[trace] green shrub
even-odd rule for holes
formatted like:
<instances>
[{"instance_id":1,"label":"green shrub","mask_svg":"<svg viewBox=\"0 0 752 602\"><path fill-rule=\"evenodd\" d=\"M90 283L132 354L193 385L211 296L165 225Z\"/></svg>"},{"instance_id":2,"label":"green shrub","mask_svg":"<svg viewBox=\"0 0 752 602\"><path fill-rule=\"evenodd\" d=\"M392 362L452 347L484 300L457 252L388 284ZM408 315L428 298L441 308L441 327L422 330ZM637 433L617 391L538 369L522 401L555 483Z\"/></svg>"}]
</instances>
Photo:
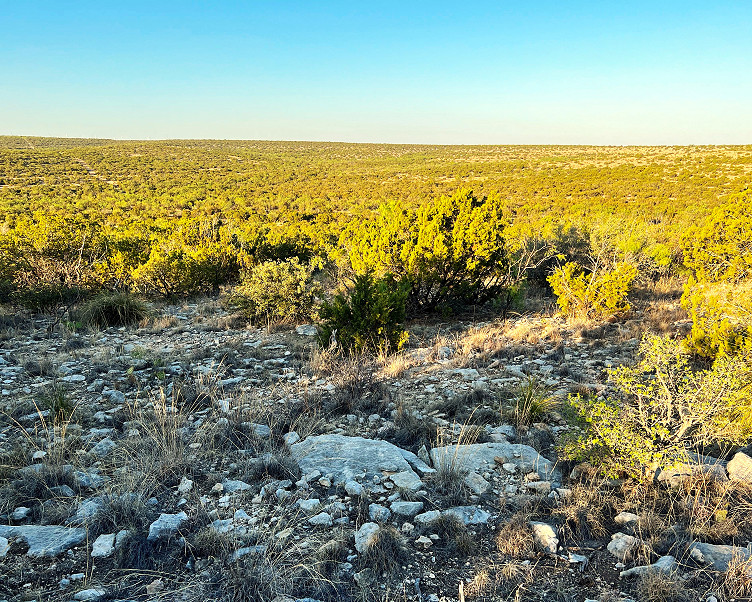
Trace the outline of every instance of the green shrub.
<instances>
[{"instance_id":1,"label":"green shrub","mask_svg":"<svg viewBox=\"0 0 752 602\"><path fill-rule=\"evenodd\" d=\"M422 311L444 310L485 303L500 295L509 285L509 259L503 232L507 225L500 200L496 197L478 198L469 191L462 190L450 197L442 197L425 204L415 211L404 208L396 203L382 206L378 218L360 225L348 242L350 262L356 273L372 272L377 275L391 274L408 285L408 304L410 309Z\"/></svg>"},{"instance_id":2,"label":"green shrub","mask_svg":"<svg viewBox=\"0 0 752 602\"><path fill-rule=\"evenodd\" d=\"M230 298L230 302L246 317L253 323L292 322L310 319L313 314L317 289L312 280L312 267L299 263L297 257L286 261L269 261L253 266L244 277L241 284L236 288Z\"/></svg>"},{"instance_id":3,"label":"green shrub","mask_svg":"<svg viewBox=\"0 0 752 602\"><path fill-rule=\"evenodd\" d=\"M61 284L52 284L43 283L21 288L17 288L10 293L10 300L14 303L33 313L56 313L62 308L69 306L85 298L87 292L78 287Z\"/></svg>"},{"instance_id":4,"label":"green shrub","mask_svg":"<svg viewBox=\"0 0 752 602\"><path fill-rule=\"evenodd\" d=\"M697 284L692 278L686 286L681 302L692 320L692 330L685 340L687 350L700 356L711 359L721 356L749 356L752 352L752 281L745 285L711 284Z\"/></svg>"},{"instance_id":5,"label":"green shrub","mask_svg":"<svg viewBox=\"0 0 752 602\"><path fill-rule=\"evenodd\" d=\"M685 460L689 451L704 452L716 446L745 444L752 435L752 366L737 359L721 357L708 370L696 370L691 367L679 341L646 334L640 346L641 362L635 367L621 366L609 374L621 394L619 398L596 398L571 396L570 402L586 422L585 434L565 446L564 452L570 459L598 461L606 472L612 475L624 472L635 477L645 476L658 467L669 466Z\"/></svg>"},{"instance_id":6,"label":"green shrub","mask_svg":"<svg viewBox=\"0 0 752 602\"><path fill-rule=\"evenodd\" d=\"M618 264L612 271L596 270L588 273L580 266L574 263L568 263L555 271L548 279L554 292L557 296L557 301L563 313L570 316L590 318L604 318L626 313L631 307L627 299L632 283L637 275L637 268L629 263Z\"/></svg>"},{"instance_id":7,"label":"green shrub","mask_svg":"<svg viewBox=\"0 0 752 602\"><path fill-rule=\"evenodd\" d=\"M406 343L408 335L403 326L406 312L405 307L410 286L388 275L378 279L369 273L355 277L352 288L344 294L336 294L331 302L324 302L320 310L320 315L324 322L319 331L319 342L326 347L334 340L344 351L353 352L381 349L398 350Z\"/></svg>"},{"instance_id":8,"label":"green shrub","mask_svg":"<svg viewBox=\"0 0 752 602\"><path fill-rule=\"evenodd\" d=\"M110 292L100 294L86 302L71 316L74 321L79 321L84 324L105 328L113 326L122 326L136 324L148 316L148 307L143 301L126 292Z\"/></svg>"},{"instance_id":9,"label":"green shrub","mask_svg":"<svg viewBox=\"0 0 752 602\"><path fill-rule=\"evenodd\" d=\"M697 282L722 282L737 283L752 277L752 206L752 191L747 191L732 198L714 211L709 219L686 232L683 238L684 254L684 263L693 273Z\"/></svg>"}]
</instances>

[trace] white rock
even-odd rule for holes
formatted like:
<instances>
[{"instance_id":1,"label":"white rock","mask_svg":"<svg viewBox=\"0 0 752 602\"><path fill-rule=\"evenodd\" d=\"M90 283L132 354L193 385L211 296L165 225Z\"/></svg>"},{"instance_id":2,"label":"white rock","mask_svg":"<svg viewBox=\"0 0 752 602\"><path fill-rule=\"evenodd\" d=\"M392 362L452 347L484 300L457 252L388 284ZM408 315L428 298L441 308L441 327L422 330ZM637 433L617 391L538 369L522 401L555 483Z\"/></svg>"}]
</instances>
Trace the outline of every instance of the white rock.
<instances>
[{"instance_id":1,"label":"white rock","mask_svg":"<svg viewBox=\"0 0 752 602\"><path fill-rule=\"evenodd\" d=\"M661 573L666 574L670 573L676 569L678 565L676 559L672 556L664 556L660 558L652 565L638 566L621 572L619 576L623 578L636 577L641 577L649 573Z\"/></svg>"},{"instance_id":2,"label":"white rock","mask_svg":"<svg viewBox=\"0 0 752 602\"><path fill-rule=\"evenodd\" d=\"M155 541L161 539L168 538L176 534L184 522L188 520L188 516L184 511L176 514L160 514L159 518L150 525L147 541Z\"/></svg>"},{"instance_id":3,"label":"white rock","mask_svg":"<svg viewBox=\"0 0 752 602\"><path fill-rule=\"evenodd\" d=\"M376 540L377 535L380 530L380 526L376 523L370 522L362 525L355 534L355 547L358 553L362 553L368 549Z\"/></svg>"},{"instance_id":4,"label":"white rock","mask_svg":"<svg viewBox=\"0 0 752 602\"><path fill-rule=\"evenodd\" d=\"M432 510L416 515L414 519L416 523L421 525L428 526L438 521L441 516L441 512L437 510Z\"/></svg>"},{"instance_id":5,"label":"white rock","mask_svg":"<svg viewBox=\"0 0 752 602\"><path fill-rule=\"evenodd\" d=\"M297 501L297 505L304 511L309 512L321 505L320 499L316 498L310 498L305 500L301 499Z\"/></svg>"},{"instance_id":6,"label":"white rock","mask_svg":"<svg viewBox=\"0 0 752 602\"><path fill-rule=\"evenodd\" d=\"M473 493L477 495L481 495L487 492L491 489L491 485L481 475L473 471L467 474L464 479L464 482Z\"/></svg>"},{"instance_id":7,"label":"white rock","mask_svg":"<svg viewBox=\"0 0 752 602\"><path fill-rule=\"evenodd\" d=\"M9 540L3 537L0 537L0 558L2 558L6 556L8 551L10 547Z\"/></svg>"},{"instance_id":8,"label":"white rock","mask_svg":"<svg viewBox=\"0 0 752 602\"><path fill-rule=\"evenodd\" d=\"M408 517L413 517L423 510L424 505L423 502L418 501L414 502L404 501L395 501L389 506L392 512L397 515Z\"/></svg>"},{"instance_id":9,"label":"white rock","mask_svg":"<svg viewBox=\"0 0 752 602\"><path fill-rule=\"evenodd\" d=\"M91 588L84 590L80 591L74 595L74 600L79 601L90 601L97 600L105 596L106 591L99 589Z\"/></svg>"},{"instance_id":10,"label":"white rock","mask_svg":"<svg viewBox=\"0 0 752 602\"><path fill-rule=\"evenodd\" d=\"M192 490L193 485L193 481L184 476L183 476L179 485L178 486L178 492L183 494L187 493Z\"/></svg>"},{"instance_id":11,"label":"white rock","mask_svg":"<svg viewBox=\"0 0 752 602\"><path fill-rule=\"evenodd\" d=\"M748 483L752 483L752 457L742 452L737 452L734 456L728 463L726 467L728 474L731 479Z\"/></svg>"},{"instance_id":12,"label":"white rock","mask_svg":"<svg viewBox=\"0 0 752 602\"><path fill-rule=\"evenodd\" d=\"M348 495L353 496L359 496L363 495L364 488L361 484L353 480L349 480L345 483L344 488Z\"/></svg>"},{"instance_id":13,"label":"white rock","mask_svg":"<svg viewBox=\"0 0 752 602\"><path fill-rule=\"evenodd\" d=\"M91 555L95 559L100 557L105 558L111 556L114 552L115 547L114 546L116 534L105 534L99 535L93 544Z\"/></svg>"},{"instance_id":14,"label":"white rock","mask_svg":"<svg viewBox=\"0 0 752 602\"><path fill-rule=\"evenodd\" d=\"M329 527L333 525L333 520L331 515L325 512L322 512L308 519L309 523L316 526L325 526Z\"/></svg>"},{"instance_id":15,"label":"white rock","mask_svg":"<svg viewBox=\"0 0 752 602\"><path fill-rule=\"evenodd\" d=\"M633 513L623 511L614 518L615 524L623 526L623 525L634 524L639 521L639 516Z\"/></svg>"},{"instance_id":16,"label":"white rock","mask_svg":"<svg viewBox=\"0 0 752 602\"><path fill-rule=\"evenodd\" d=\"M549 554L556 554L559 542L557 531L554 527L546 523L534 521L530 521L530 525L535 543L545 552Z\"/></svg>"},{"instance_id":17,"label":"white rock","mask_svg":"<svg viewBox=\"0 0 752 602\"><path fill-rule=\"evenodd\" d=\"M608 551L621 562L626 562L632 555L636 548L638 548L640 544L640 539L620 532L612 535L612 540L608 543L607 548Z\"/></svg>"}]
</instances>

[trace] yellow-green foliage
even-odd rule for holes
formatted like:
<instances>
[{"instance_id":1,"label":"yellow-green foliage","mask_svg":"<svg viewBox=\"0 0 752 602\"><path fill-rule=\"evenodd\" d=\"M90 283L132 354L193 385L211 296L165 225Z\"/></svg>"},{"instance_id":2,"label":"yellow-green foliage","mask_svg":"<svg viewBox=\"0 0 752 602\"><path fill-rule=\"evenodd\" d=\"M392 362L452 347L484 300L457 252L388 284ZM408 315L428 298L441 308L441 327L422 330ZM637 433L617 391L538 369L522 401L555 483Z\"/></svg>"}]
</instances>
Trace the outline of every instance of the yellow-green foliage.
<instances>
[{"instance_id":1,"label":"yellow-green foliage","mask_svg":"<svg viewBox=\"0 0 752 602\"><path fill-rule=\"evenodd\" d=\"M733 197L725 204L715 209L709 219L697 226L688 230L683 240L685 266L692 270L698 282L721 282L738 283L752 277L752 191L747 191Z\"/></svg>"},{"instance_id":2,"label":"yellow-green foliage","mask_svg":"<svg viewBox=\"0 0 752 602\"><path fill-rule=\"evenodd\" d=\"M334 343L346 352L358 352L366 350L396 351L402 348L408 339L408 334L403 328L406 312L405 306L408 293L408 284L397 281L389 274L377 279L371 273L355 276L352 287L345 292L335 295L331 301L323 303L320 312L323 323L319 331L319 341L324 347Z\"/></svg>"},{"instance_id":3,"label":"yellow-green foliage","mask_svg":"<svg viewBox=\"0 0 752 602\"><path fill-rule=\"evenodd\" d=\"M728 284L699 284L692 279L686 286L682 299L682 305L687 311L692 321L692 329L685 341L688 350L701 356L712 359L718 356L748 356L752 351L752 281L732 286Z\"/></svg>"},{"instance_id":4,"label":"yellow-green foliage","mask_svg":"<svg viewBox=\"0 0 752 602\"><path fill-rule=\"evenodd\" d=\"M253 266L246 272L240 285L234 289L229 301L235 306L253 323L290 322L310 319L314 310L315 296L318 290L312 279L312 268L299 262L297 258L281 262L269 261Z\"/></svg>"},{"instance_id":5,"label":"yellow-green foliage","mask_svg":"<svg viewBox=\"0 0 752 602\"><path fill-rule=\"evenodd\" d=\"M394 203L383 206L377 218L360 226L350 240L349 256L353 269L358 273L373 272L380 275L390 273L409 284L409 302L412 307L423 310L483 303L497 296L508 286L507 275L508 257L503 233L508 221L503 217L502 205L497 197L479 198L468 190L461 190L450 197L444 196L427 203L415 211L403 208Z\"/></svg>"},{"instance_id":6,"label":"yellow-green foliage","mask_svg":"<svg viewBox=\"0 0 752 602\"><path fill-rule=\"evenodd\" d=\"M685 265L692 270L693 275L686 286L682 298L682 305L688 311L693 323L692 330L686 341L688 349L699 355L710 358L726 355L749 355L752 351L752 206L752 192L747 191L731 198L727 203L717 208L705 222L689 230L683 240Z\"/></svg>"},{"instance_id":7,"label":"yellow-green foliage","mask_svg":"<svg viewBox=\"0 0 752 602\"><path fill-rule=\"evenodd\" d=\"M579 265L571 262L555 270L548 280L557 298L557 302L565 315L592 318L600 318L618 315L629 311L628 292L638 272L635 266L627 262L619 264L610 271L599 270L588 273Z\"/></svg>"},{"instance_id":8,"label":"yellow-green foliage","mask_svg":"<svg viewBox=\"0 0 752 602\"><path fill-rule=\"evenodd\" d=\"M620 394L618 398L599 399L576 396L570 397L570 402L586 421L586 433L577 440L568 444L564 451L571 459L587 459L600 461L602 468L613 475L624 471L633 476L648 476L656 467L673 465L686 459L687 451L701 451L715 445L744 445L752 435L752 366L738 359L722 357L716 360L709 370L692 369L679 341L646 334L639 348L641 360L636 367L621 366L609 373Z\"/></svg>"}]
</instances>

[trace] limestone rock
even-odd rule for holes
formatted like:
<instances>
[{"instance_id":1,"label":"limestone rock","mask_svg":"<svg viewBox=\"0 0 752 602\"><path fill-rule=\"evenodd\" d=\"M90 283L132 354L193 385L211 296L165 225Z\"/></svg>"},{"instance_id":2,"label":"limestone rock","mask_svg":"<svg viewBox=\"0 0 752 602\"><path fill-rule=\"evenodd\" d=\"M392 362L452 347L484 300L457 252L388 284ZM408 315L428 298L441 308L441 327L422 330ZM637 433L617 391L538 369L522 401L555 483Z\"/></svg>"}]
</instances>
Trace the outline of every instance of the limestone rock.
<instances>
[{"instance_id":1,"label":"limestone rock","mask_svg":"<svg viewBox=\"0 0 752 602\"><path fill-rule=\"evenodd\" d=\"M608 551L621 562L625 562L631 557L633 553L640 544L640 539L620 532L612 535L612 539L607 546Z\"/></svg>"},{"instance_id":2,"label":"limestone rock","mask_svg":"<svg viewBox=\"0 0 752 602\"><path fill-rule=\"evenodd\" d=\"M0 525L0 536L7 539L18 538L24 540L29 547L27 556L35 558L51 557L56 556L81 543L86 539L87 531L82 528L72 528L60 526L40 526L36 525L16 526L8 526Z\"/></svg>"},{"instance_id":3,"label":"limestone rock","mask_svg":"<svg viewBox=\"0 0 752 602\"><path fill-rule=\"evenodd\" d=\"M395 501L390 506L391 511L396 515L408 517L413 517L422 511L424 506L423 502L418 501L414 502L404 501Z\"/></svg>"},{"instance_id":4,"label":"limestone rock","mask_svg":"<svg viewBox=\"0 0 752 602\"><path fill-rule=\"evenodd\" d=\"M345 484L347 481L360 479L364 483L374 483L374 477L383 478L384 472L405 473L402 477L407 484L415 484L421 479L413 471L410 464L398 447L388 442L340 435L321 435L308 438L289 447L292 455L304 475L318 470L322 474L333 474L333 485Z\"/></svg>"},{"instance_id":5,"label":"limestone rock","mask_svg":"<svg viewBox=\"0 0 752 602\"><path fill-rule=\"evenodd\" d=\"M188 516L184 511L176 514L160 514L159 518L151 524L149 528L148 541L154 541L171 537L176 534L184 522L188 520Z\"/></svg>"},{"instance_id":6,"label":"limestone rock","mask_svg":"<svg viewBox=\"0 0 752 602\"><path fill-rule=\"evenodd\" d=\"M450 462L462 470L481 473L507 463L513 463L521 472L526 473L534 471L538 473L540 480L550 480L560 484L561 476L559 472L550 461L543 457L533 448L527 445L496 442L465 445L455 445L432 448L430 454L434 466L438 467Z\"/></svg>"},{"instance_id":7,"label":"limestone rock","mask_svg":"<svg viewBox=\"0 0 752 602\"><path fill-rule=\"evenodd\" d=\"M752 557L752 553L749 548L726 545L717 545L705 543L695 542L689 546L689 552L692 559L701 564L706 565L711 565L716 571L725 572L728 568L733 558L737 557L743 561L747 561Z\"/></svg>"},{"instance_id":8,"label":"limestone rock","mask_svg":"<svg viewBox=\"0 0 752 602\"><path fill-rule=\"evenodd\" d=\"M664 556L660 558L652 565L638 566L621 572L619 576L623 578L636 577L641 577L652 572L668 574L675 570L678 565L676 559L672 556Z\"/></svg>"},{"instance_id":9,"label":"limestone rock","mask_svg":"<svg viewBox=\"0 0 752 602\"><path fill-rule=\"evenodd\" d=\"M551 554L556 554L559 543L558 534L556 530L553 526L543 522L531 521L530 525L536 545L546 553Z\"/></svg>"},{"instance_id":10,"label":"limestone rock","mask_svg":"<svg viewBox=\"0 0 752 602\"><path fill-rule=\"evenodd\" d=\"M737 452L727 465L728 476L733 480L740 481L747 483L752 483L752 457L742 452Z\"/></svg>"},{"instance_id":11,"label":"limestone rock","mask_svg":"<svg viewBox=\"0 0 752 602\"><path fill-rule=\"evenodd\" d=\"M355 532L355 547L357 552L362 553L366 551L375 542L378 532L380 531L380 527L377 523L369 522L370 523L365 523Z\"/></svg>"},{"instance_id":12,"label":"limestone rock","mask_svg":"<svg viewBox=\"0 0 752 602\"><path fill-rule=\"evenodd\" d=\"M460 506L446 509L442 514L446 516L455 516L466 525L472 525L487 524L491 516L487 511L475 506Z\"/></svg>"},{"instance_id":13,"label":"limestone rock","mask_svg":"<svg viewBox=\"0 0 752 602\"><path fill-rule=\"evenodd\" d=\"M93 545L91 554L92 558L107 557L111 556L114 552L115 548L115 543L116 533L104 534L98 536Z\"/></svg>"}]
</instances>

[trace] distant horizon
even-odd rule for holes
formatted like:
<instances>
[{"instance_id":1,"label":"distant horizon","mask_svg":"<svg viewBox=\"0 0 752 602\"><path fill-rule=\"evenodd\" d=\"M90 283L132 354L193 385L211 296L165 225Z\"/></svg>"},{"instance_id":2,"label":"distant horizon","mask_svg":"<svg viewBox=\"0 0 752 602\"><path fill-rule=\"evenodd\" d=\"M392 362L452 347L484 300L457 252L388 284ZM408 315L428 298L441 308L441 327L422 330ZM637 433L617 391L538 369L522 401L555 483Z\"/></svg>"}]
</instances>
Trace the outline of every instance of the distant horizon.
<instances>
[{"instance_id":1,"label":"distant horizon","mask_svg":"<svg viewBox=\"0 0 752 602\"><path fill-rule=\"evenodd\" d=\"M509 146L532 147L536 146L545 147L574 147L619 148L641 147L672 148L752 146L752 140L748 143L699 143L677 144L601 144L579 143L459 143L405 142L383 142L363 140L356 141L342 140L269 139L253 138L126 138L46 135L28 134L8 134L0 133L0 138L25 138L59 140L69 140L127 142L245 142L289 143L339 144L348 144L355 145L362 144L392 146L465 146L472 147L476 146L499 147Z\"/></svg>"}]
</instances>

